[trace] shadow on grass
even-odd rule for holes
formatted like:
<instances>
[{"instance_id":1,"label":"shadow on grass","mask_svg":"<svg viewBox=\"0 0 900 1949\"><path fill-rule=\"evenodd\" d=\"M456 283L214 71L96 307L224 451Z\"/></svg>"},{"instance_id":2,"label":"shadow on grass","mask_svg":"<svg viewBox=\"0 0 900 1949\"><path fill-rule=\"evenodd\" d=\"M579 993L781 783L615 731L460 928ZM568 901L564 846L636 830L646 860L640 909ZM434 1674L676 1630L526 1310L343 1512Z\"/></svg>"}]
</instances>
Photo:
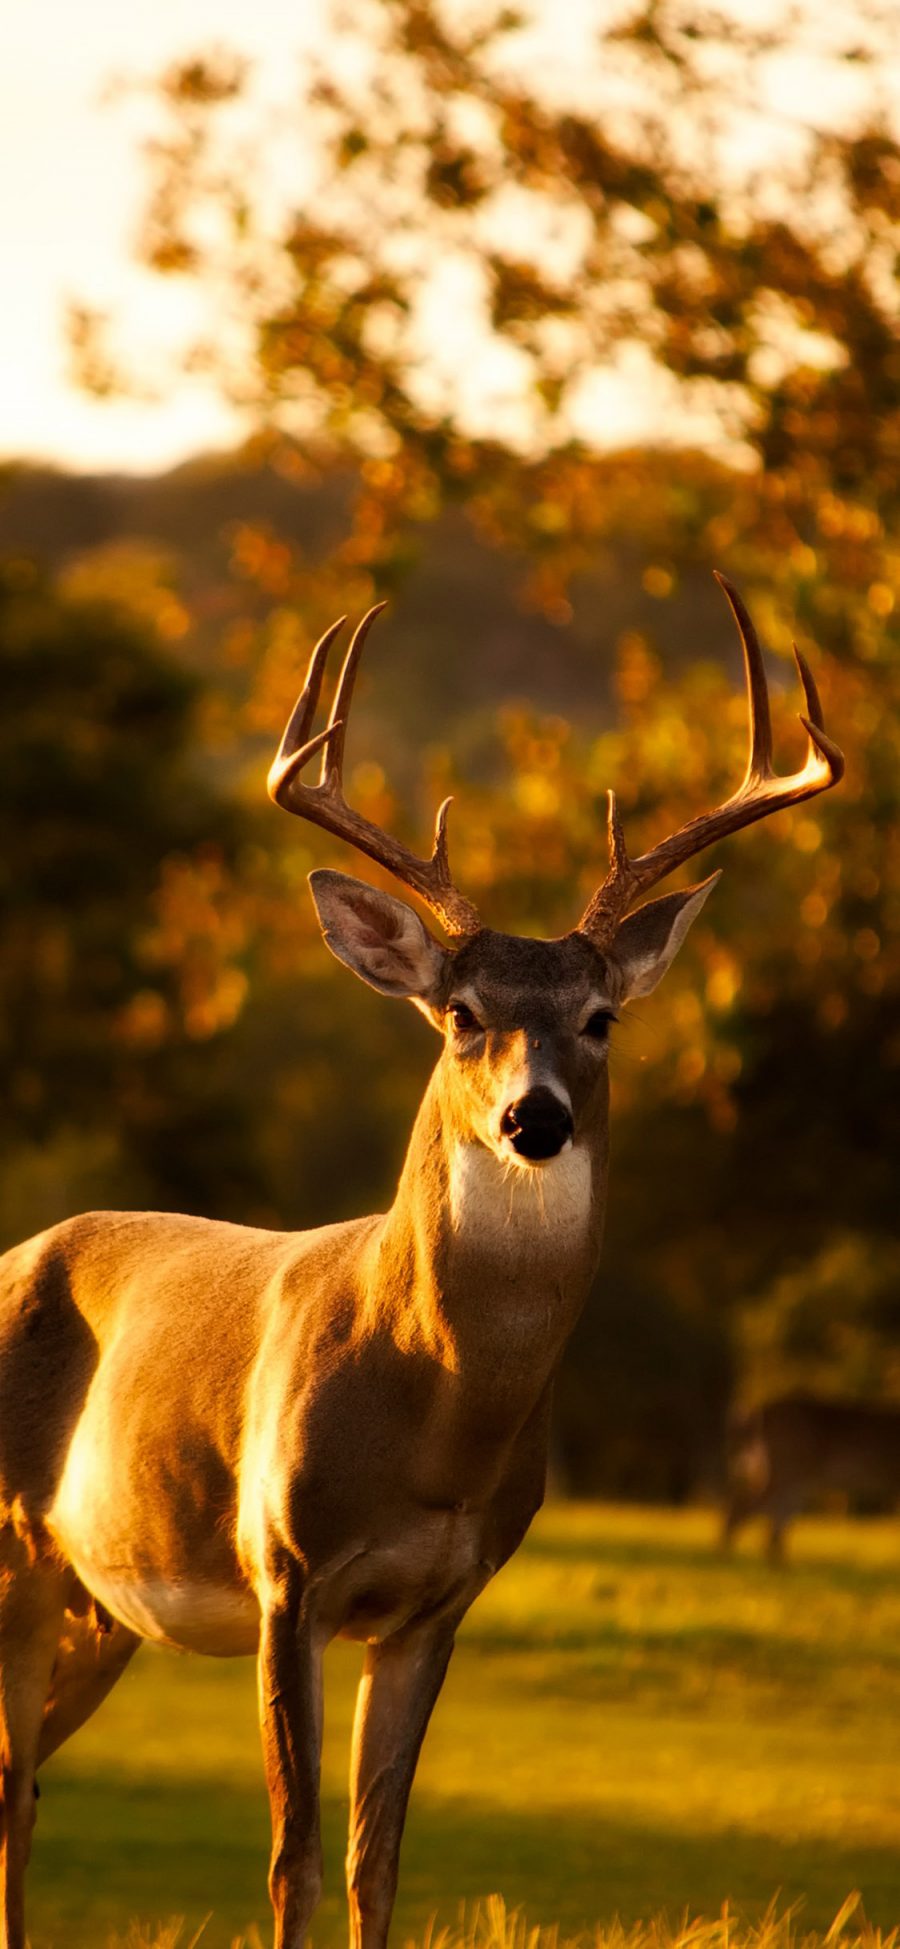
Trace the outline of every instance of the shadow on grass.
<instances>
[{"instance_id":1,"label":"shadow on grass","mask_svg":"<svg viewBox=\"0 0 900 1949\"><path fill-rule=\"evenodd\" d=\"M826 1851L816 1835L795 1841L729 1829L691 1833L622 1821L617 1823L588 1810L563 1817L432 1803L422 1796L412 1808L404 1848L402 1906L412 1928L421 1929L421 1919L438 1906L443 1920L451 1917L454 1903L498 1888L510 1906L524 1906L533 1922L560 1922L569 1933L618 1914L627 1923L665 1911L676 1921L685 1910L713 1917L726 1899L751 1919L757 1919L778 1890L784 1903L802 1900L804 1921L825 1929L851 1888L861 1888L867 1914L876 1925L893 1926L900 1915L900 1855L889 1847L829 1845Z\"/></svg>"},{"instance_id":2,"label":"shadow on grass","mask_svg":"<svg viewBox=\"0 0 900 1949\"><path fill-rule=\"evenodd\" d=\"M267 1800L264 1788L188 1778L178 1781L61 1773L55 1778L49 1767L42 1779L42 1798L27 1888L30 1949L101 1949L109 1934L124 1934L133 1917L155 1925L177 1915L186 1919L185 1942L208 1914L211 1918L201 1937L203 1949L218 1949L257 1923L266 1942L271 1938L271 1921L266 1885L270 1832ZM317 1940L337 1943L345 1936L340 1869L346 1845L347 1806L334 1798L323 1800L323 1841L329 1866L327 1890L317 1920Z\"/></svg>"},{"instance_id":3,"label":"shadow on grass","mask_svg":"<svg viewBox=\"0 0 900 1949\"><path fill-rule=\"evenodd\" d=\"M611 1698L641 1695L656 1706L663 1702L676 1709L713 1691L718 1683L735 1683L784 1696L792 1706L826 1690L854 1697L863 1680L878 1679L892 1694L900 1679L900 1641L882 1637L875 1648L844 1657L825 1636L805 1638L721 1623L714 1626L689 1620L672 1628L645 1628L600 1616L577 1625L557 1627L550 1621L543 1632L503 1619L469 1623L463 1641L466 1650L486 1659L522 1658L519 1683L532 1694Z\"/></svg>"},{"instance_id":4,"label":"shadow on grass","mask_svg":"<svg viewBox=\"0 0 900 1949\"><path fill-rule=\"evenodd\" d=\"M599 1538L574 1531L565 1532L555 1529L551 1519L537 1523L524 1545L527 1557L536 1561L593 1567L600 1571L645 1569L658 1573L661 1564L696 1573L699 1579L725 1579L741 1586L785 1589L827 1585L828 1589L869 1594L895 1594L900 1563L900 1522L898 1518L896 1562L858 1563L838 1554L799 1558L792 1551L789 1537L785 1562L773 1566L763 1553L762 1533L754 1533L756 1548L728 1553L719 1549L717 1519L711 1511L709 1546L698 1545L695 1538L629 1535L602 1532ZM860 1518L860 1534L865 1522Z\"/></svg>"},{"instance_id":5,"label":"shadow on grass","mask_svg":"<svg viewBox=\"0 0 900 1949\"><path fill-rule=\"evenodd\" d=\"M900 1916L900 1854L888 1848L822 1845L814 1836L797 1842L729 1830L693 1834L605 1819L586 1809L561 1816L516 1812L474 1799L446 1801L421 1793L414 1797L404 1848L394 1942L420 1937L431 1914L453 1922L460 1904L499 1890L510 1906L523 1906L533 1921L559 1922L569 1934L618 1913L628 1922L666 1910L676 1920L684 1910L714 1916L726 1898L752 1920L778 1890L784 1903L805 1897L803 1915L810 1925L826 1927L850 1888L861 1888L870 1920L888 1926ZM255 1920L271 1940L265 1880L269 1828L264 1793L221 1781L212 1785L139 1783L91 1776L48 1775L29 1883L30 1940L35 1949L95 1949L134 1917L154 1922L184 1915L190 1933L211 1910L202 1949L221 1949ZM316 1949L335 1949L347 1939L341 1868L346 1839L346 1804L334 1795L322 1805L327 1889L312 1932Z\"/></svg>"}]
</instances>

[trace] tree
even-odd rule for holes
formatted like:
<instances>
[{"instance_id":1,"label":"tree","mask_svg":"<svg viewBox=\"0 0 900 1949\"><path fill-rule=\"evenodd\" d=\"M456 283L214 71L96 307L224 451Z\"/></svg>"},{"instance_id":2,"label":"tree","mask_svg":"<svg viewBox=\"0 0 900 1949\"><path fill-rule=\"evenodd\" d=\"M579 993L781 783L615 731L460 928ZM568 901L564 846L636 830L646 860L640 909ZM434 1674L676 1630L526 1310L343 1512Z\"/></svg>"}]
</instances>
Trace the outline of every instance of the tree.
<instances>
[{"instance_id":1,"label":"tree","mask_svg":"<svg viewBox=\"0 0 900 1949\"><path fill-rule=\"evenodd\" d=\"M535 13L491 4L473 15L426 0L350 0L318 67L302 77L293 125L302 133L294 161L303 200L277 194L264 161L269 122L254 146L246 134L253 79L237 55L184 61L161 82L162 125L148 148L151 176L142 252L157 272L195 280L207 295L215 337L194 350L264 425L304 444L325 440L361 465L360 505L349 559L385 570L398 517L421 519L452 495L491 533L516 537L559 579L590 558L609 510L589 506L601 476L585 397L600 372L628 353L652 389L667 447L711 437L779 483L773 502L813 505L823 490L877 507L896 494L900 425L895 265L900 219L900 156L877 76L891 45L891 10L871 6L835 32L811 5L761 31L725 11L700 17L680 0L638 0L595 33L589 26L568 70L541 68ZM813 104L855 81L849 131L780 109L772 93L786 63L803 75ZM507 407L479 394L477 375L492 360ZM91 349L90 313L83 313L80 342ZM450 332L441 298L455 307Z\"/></svg>"},{"instance_id":2,"label":"tree","mask_svg":"<svg viewBox=\"0 0 900 1949\"><path fill-rule=\"evenodd\" d=\"M235 1138L236 1107L214 1049L243 995L240 925L228 884L235 834L233 816L196 771L189 754L196 685L151 634L111 604L77 599L54 588L26 558L7 558L0 577L0 650L5 706L0 735L0 918L4 950L0 973L0 1085L6 1110L2 1134L3 1230L8 1242L102 1194L110 1201L206 1202L214 1183L226 1199L229 1177L241 1179L248 1162Z\"/></svg>"},{"instance_id":3,"label":"tree","mask_svg":"<svg viewBox=\"0 0 900 1949\"><path fill-rule=\"evenodd\" d=\"M656 1342L706 1348L674 1417L682 1428L734 1357L729 1308L774 1292L780 1267L818 1263L827 1234L868 1238L875 1254L896 1223L888 1161L896 1144L898 658L900 423L900 147L876 80L892 27L891 10L871 6L834 30L811 5L766 30L669 0L627 6L561 75L539 64L532 17L490 5L474 16L427 0L351 1L320 71L306 75L294 122L304 133L303 196L279 205L262 161L247 161L253 79L230 55L181 63L163 79L144 235L147 262L205 288L215 307L217 338L194 352L246 405L259 438L287 473L319 464L344 468L351 508L342 533L324 561L250 526L236 545L241 572L269 610L245 644L253 725L277 728L288 702L297 604L307 632L403 581L417 539L450 506L522 564L522 597L565 631L603 557L623 550L655 604L698 615L697 574L718 562L741 582L776 652L791 618L814 655L831 725L849 755L841 794L743 842L740 875L727 876L698 940L700 979L681 968L655 1005L654 1046L641 1084L623 1062L618 1078L620 1162L605 1269L622 1317L657 1318ZM463 805L457 854L462 878L516 925L569 925L568 889L595 876L602 787L615 780L630 831L671 827L735 782L743 705L724 676L693 654L664 667L654 629L622 634L616 652L617 723L598 740L513 710L500 723L511 772L531 783ZM637 371L660 412L656 450L601 451L597 390L617 370ZM840 78L857 106L824 126L771 109L753 119L786 61L818 104ZM603 1361L603 1311L596 1312L567 1383L574 1427L579 1384L621 1419L623 1391ZM440 748L424 757L430 784L452 784L453 758ZM619 1484L631 1482L641 1444L633 1429ZM97 337L83 314L80 345L89 368ZM500 373L500 405L471 375Z\"/></svg>"}]
</instances>

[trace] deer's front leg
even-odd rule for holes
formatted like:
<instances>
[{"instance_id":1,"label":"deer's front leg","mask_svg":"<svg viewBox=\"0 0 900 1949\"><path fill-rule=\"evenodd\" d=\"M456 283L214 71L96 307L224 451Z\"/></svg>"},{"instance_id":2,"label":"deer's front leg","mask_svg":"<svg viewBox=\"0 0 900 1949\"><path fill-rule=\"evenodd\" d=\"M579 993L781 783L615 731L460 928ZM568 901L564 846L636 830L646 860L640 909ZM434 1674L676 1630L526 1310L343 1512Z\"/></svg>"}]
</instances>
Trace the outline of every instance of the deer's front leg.
<instances>
[{"instance_id":1,"label":"deer's front leg","mask_svg":"<svg viewBox=\"0 0 900 1949\"><path fill-rule=\"evenodd\" d=\"M384 1949L396 1890L399 1852L407 1805L421 1744L450 1660L459 1613L452 1618L433 1621L378 1645L368 1646L356 1706L351 1767L351 1808L347 1876L353 1949Z\"/></svg>"},{"instance_id":2,"label":"deer's front leg","mask_svg":"<svg viewBox=\"0 0 900 1949\"><path fill-rule=\"evenodd\" d=\"M319 1783L322 1713L322 1640L315 1630L305 1600L305 1581L301 1567L284 1551L273 1565L262 1613L258 1668L260 1718L265 1772L271 1808L272 1840L269 1887L275 1918L275 1949L302 1949L310 1920L321 1893L322 1873L319 1809Z\"/></svg>"}]
</instances>

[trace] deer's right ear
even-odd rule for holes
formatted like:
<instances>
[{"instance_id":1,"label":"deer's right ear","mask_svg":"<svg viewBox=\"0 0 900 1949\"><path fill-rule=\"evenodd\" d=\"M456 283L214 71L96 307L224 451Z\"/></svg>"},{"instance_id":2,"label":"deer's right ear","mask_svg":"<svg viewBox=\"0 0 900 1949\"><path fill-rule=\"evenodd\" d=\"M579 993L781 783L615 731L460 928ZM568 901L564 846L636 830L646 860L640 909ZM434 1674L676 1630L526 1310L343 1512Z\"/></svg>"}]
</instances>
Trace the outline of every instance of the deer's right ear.
<instances>
[{"instance_id":1,"label":"deer's right ear","mask_svg":"<svg viewBox=\"0 0 900 1949\"><path fill-rule=\"evenodd\" d=\"M436 1001L449 954L430 934L412 908L383 891L335 871L320 868L310 874L310 885L324 939L333 954L378 992L431 1005Z\"/></svg>"}]
</instances>

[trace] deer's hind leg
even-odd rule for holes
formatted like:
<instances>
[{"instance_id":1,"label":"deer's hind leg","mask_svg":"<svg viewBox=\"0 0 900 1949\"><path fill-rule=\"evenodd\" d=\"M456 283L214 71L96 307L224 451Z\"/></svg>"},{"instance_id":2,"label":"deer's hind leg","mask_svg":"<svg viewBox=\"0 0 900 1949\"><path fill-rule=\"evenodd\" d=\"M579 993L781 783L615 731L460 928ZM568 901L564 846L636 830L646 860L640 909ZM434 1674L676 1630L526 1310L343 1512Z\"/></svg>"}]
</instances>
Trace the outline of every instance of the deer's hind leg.
<instances>
[{"instance_id":1,"label":"deer's hind leg","mask_svg":"<svg viewBox=\"0 0 900 1949\"><path fill-rule=\"evenodd\" d=\"M37 1763L40 1767L98 1708L123 1672L141 1641L139 1637L117 1621L101 1625L92 1606L86 1615L67 1615L53 1670L50 1691L45 1704L39 1740Z\"/></svg>"},{"instance_id":2,"label":"deer's hind leg","mask_svg":"<svg viewBox=\"0 0 900 1949\"><path fill-rule=\"evenodd\" d=\"M737 1488L729 1495L724 1507L719 1543L720 1549L726 1553L730 1551L739 1532L756 1512L757 1503L741 1490Z\"/></svg>"},{"instance_id":3,"label":"deer's hind leg","mask_svg":"<svg viewBox=\"0 0 900 1949\"><path fill-rule=\"evenodd\" d=\"M65 1617L66 1602L73 1578L51 1553L9 1520L0 1532L0 1949L25 1949L24 1882L35 1817L35 1779L42 1723Z\"/></svg>"},{"instance_id":4,"label":"deer's hind leg","mask_svg":"<svg viewBox=\"0 0 900 1949\"><path fill-rule=\"evenodd\" d=\"M767 1546L768 1561L774 1566L782 1566L785 1561L785 1536L788 1524L796 1517L802 1506L802 1497L797 1494L782 1493L767 1500L766 1511L769 1521L769 1534Z\"/></svg>"}]
</instances>

